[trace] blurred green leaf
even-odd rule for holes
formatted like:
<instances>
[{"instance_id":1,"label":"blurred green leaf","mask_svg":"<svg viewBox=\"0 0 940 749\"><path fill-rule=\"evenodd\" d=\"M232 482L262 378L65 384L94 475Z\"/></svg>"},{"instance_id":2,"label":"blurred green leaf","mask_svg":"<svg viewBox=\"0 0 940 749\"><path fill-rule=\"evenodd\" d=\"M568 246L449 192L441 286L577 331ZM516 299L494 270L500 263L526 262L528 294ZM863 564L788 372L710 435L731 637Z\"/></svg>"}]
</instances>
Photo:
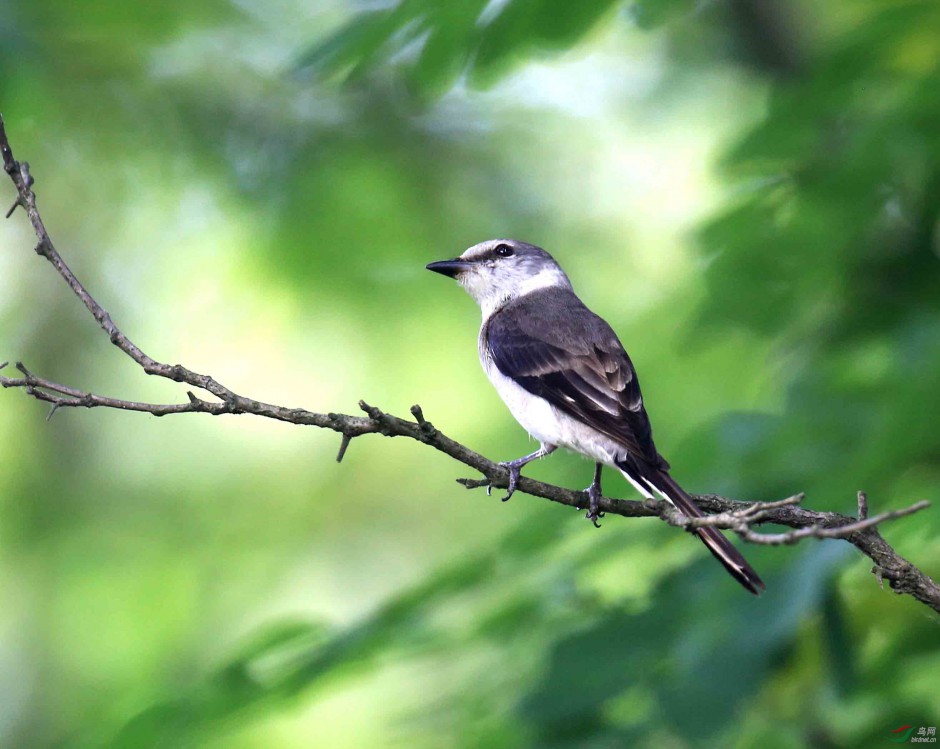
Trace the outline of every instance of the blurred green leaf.
<instances>
[{"instance_id":1,"label":"blurred green leaf","mask_svg":"<svg viewBox=\"0 0 940 749\"><path fill-rule=\"evenodd\" d=\"M518 235L556 251L587 301L608 316L636 360L661 447L688 488L767 500L806 490L808 507L854 513L856 489L868 489L873 513L933 495L940 480L935 400L940 384L940 42L940 6L933 0L773 4L795 21L792 40L740 12L742 2L528 0L335 4L80 5L9 1L0 20L2 105L18 156L32 161L44 214L68 260L147 351L204 369L254 396L342 412L364 397L402 414L417 399L444 431L496 457L522 455L526 441L478 371L474 347L478 315L471 302L422 268L487 236ZM777 549L746 548L770 587L758 601L743 595L695 542L653 520L607 521L599 532L569 511L522 496L507 504L454 487L455 465L415 445L365 437L337 467L333 436L242 420L157 420L97 411L60 413L47 425L39 404L6 392L0 422L9 447L0 460L0 745L141 747L404 746L415 747L876 746L891 727L940 714L936 624L917 603L880 588L852 547L836 541ZM0 334L9 355L72 385L162 401L182 394L113 358L112 347L34 256L21 213L5 224L0 266ZM885 526L885 537L929 574L938 566L938 512ZM558 454L531 473L575 487L588 483L590 464ZM500 85L508 73L533 61L539 69ZM612 494L630 490L610 476Z\"/></svg>"},{"instance_id":2,"label":"blurred green leaf","mask_svg":"<svg viewBox=\"0 0 940 749\"><path fill-rule=\"evenodd\" d=\"M561 0L511 0L482 33L480 45L475 57L470 79L475 85L490 86L513 66L533 55L538 55L547 51L571 47L603 17L615 3L611 0L594 0L582 3L568 3Z\"/></svg>"},{"instance_id":3,"label":"blurred green leaf","mask_svg":"<svg viewBox=\"0 0 940 749\"><path fill-rule=\"evenodd\" d=\"M570 3L559 0L513 0L495 5L479 0L448 4L414 0L404 0L391 9L362 12L325 40L317 42L301 55L296 65L298 71L312 71L328 77L341 73L362 74L415 45L421 49L417 54L406 54L401 61L408 71L408 78L417 91L427 97L439 96L449 89L465 69L469 69L471 83L482 86L491 85L512 66L537 53L570 48L592 29L618 2L614 0L594 0L582 3ZM487 12L490 5L497 10L493 13Z\"/></svg>"},{"instance_id":4,"label":"blurred green leaf","mask_svg":"<svg viewBox=\"0 0 940 749\"><path fill-rule=\"evenodd\" d=\"M648 31L661 26L684 12L691 12L695 5L687 0L635 0L628 4L629 14L639 28Z\"/></svg>"},{"instance_id":5,"label":"blurred green leaf","mask_svg":"<svg viewBox=\"0 0 940 749\"><path fill-rule=\"evenodd\" d=\"M659 718L691 742L715 733L730 723L744 701L753 698L759 685L782 654L795 645L799 624L819 608L831 576L850 552L848 547L822 544L806 552L785 571L766 575L767 593L755 600L716 579L721 573L707 560L673 575L656 592L654 605L639 614L613 610L593 625L559 641L552 650L546 675L520 703L520 717L535 724L546 743L567 722L584 727L587 720L603 731L601 716L605 703L627 689L641 685L656 696Z\"/></svg>"}]
</instances>

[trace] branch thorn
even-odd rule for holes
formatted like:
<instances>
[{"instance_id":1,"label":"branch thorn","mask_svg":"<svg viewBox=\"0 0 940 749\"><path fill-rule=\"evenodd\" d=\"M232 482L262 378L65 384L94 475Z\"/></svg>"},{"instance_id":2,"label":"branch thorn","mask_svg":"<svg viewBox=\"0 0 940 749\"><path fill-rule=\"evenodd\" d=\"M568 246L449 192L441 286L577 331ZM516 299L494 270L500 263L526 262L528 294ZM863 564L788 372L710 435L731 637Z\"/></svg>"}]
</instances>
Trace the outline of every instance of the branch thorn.
<instances>
[{"instance_id":1,"label":"branch thorn","mask_svg":"<svg viewBox=\"0 0 940 749\"><path fill-rule=\"evenodd\" d=\"M336 463L341 463L345 455L351 441L352 437L349 433L344 432L342 435L341 442L338 453L336 459Z\"/></svg>"}]
</instances>

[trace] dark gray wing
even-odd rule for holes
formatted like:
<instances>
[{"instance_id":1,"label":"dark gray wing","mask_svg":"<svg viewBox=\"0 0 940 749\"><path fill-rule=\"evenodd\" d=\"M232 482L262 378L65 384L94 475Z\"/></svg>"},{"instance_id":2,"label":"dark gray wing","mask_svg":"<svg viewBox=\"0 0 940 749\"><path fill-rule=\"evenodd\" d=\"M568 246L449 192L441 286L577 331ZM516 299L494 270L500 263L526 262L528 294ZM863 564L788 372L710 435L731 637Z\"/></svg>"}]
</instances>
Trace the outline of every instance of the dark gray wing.
<instances>
[{"instance_id":1,"label":"dark gray wing","mask_svg":"<svg viewBox=\"0 0 940 749\"><path fill-rule=\"evenodd\" d=\"M656 451L634 368L616 335L605 321L589 311L571 291L552 289L527 295L511 303L491 316L484 329L485 344L499 371L533 394L543 398L562 411L594 428L624 446L628 454L615 463L633 479L665 494L682 513L690 517L701 517L702 513L693 500L668 474L668 464ZM740 584L757 595L765 586L757 573L727 539L715 528L707 527L694 530L711 552Z\"/></svg>"},{"instance_id":2,"label":"dark gray wing","mask_svg":"<svg viewBox=\"0 0 940 749\"><path fill-rule=\"evenodd\" d=\"M569 290L549 289L528 294L510 303L490 317L484 331L485 343L499 371L533 394L543 398L562 411L594 428L624 446L628 452L655 467L667 469L669 465L657 453L634 367L617 336L605 321L593 313Z\"/></svg>"}]
</instances>

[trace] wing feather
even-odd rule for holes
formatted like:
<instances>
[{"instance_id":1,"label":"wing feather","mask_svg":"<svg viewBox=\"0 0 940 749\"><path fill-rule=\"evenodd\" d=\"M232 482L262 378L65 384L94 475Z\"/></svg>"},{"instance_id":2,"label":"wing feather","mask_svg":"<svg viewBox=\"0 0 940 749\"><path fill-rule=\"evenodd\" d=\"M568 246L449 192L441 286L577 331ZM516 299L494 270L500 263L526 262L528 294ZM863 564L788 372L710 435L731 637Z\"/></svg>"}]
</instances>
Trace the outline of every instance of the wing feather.
<instances>
[{"instance_id":1,"label":"wing feather","mask_svg":"<svg viewBox=\"0 0 940 749\"><path fill-rule=\"evenodd\" d=\"M547 400L565 413L580 420L619 443L630 453L656 467L668 466L655 450L650 425L633 365L616 335L606 322L586 308L573 293L554 289L529 294L509 304L491 316L484 330L487 347L498 370L532 393Z\"/></svg>"}]
</instances>

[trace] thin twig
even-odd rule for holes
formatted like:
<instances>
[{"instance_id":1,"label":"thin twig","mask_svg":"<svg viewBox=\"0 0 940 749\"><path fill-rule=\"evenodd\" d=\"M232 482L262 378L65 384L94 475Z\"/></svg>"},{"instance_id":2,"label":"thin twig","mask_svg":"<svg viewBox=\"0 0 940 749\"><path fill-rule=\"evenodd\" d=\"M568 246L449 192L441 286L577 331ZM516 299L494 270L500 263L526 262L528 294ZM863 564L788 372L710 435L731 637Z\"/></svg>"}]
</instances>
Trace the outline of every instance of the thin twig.
<instances>
[{"instance_id":1,"label":"thin twig","mask_svg":"<svg viewBox=\"0 0 940 749\"><path fill-rule=\"evenodd\" d=\"M206 392L218 400L205 400L186 390L187 401L169 404L154 404L98 395L55 382L32 373L21 362L15 365L23 377L13 378L0 375L0 386L19 389L35 399L51 404L50 417L62 408L111 408L162 416L181 413L250 414L294 424L329 429L343 435L337 460L342 460L352 439L369 433L405 437L424 443L479 472L484 479L457 479L466 487L508 488L509 474L505 468L441 433L426 419L419 405L410 409L415 421L399 418L361 401L365 416L318 412L269 404L237 394L213 378L179 365L162 364L147 355L120 330L106 310L92 297L57 252L39 213L28 163L14 159L0 115L0 147L5 171L16 186L17 198L7 217L20 205L25 210L38 239L36 252L48 260L92 315L114 345L138 364L145 373L177 381ZM640 501L600 497L599 509L605 514L627 517L658 517L671 524L689 528L709 526L734 530L747 542L769 545L793 544L805 538L845 539L876 563L873 570L880 581L886 578L894 591L910 595L940 613L940 585L893 550L878 533L878 524L920 511L929 505L925 500L905 508L868 517L867 496L859 492L857 518L830 512L816 512L799 507L803 494L767 503L740 502L715 494L692 495L709 517L690 519L679 514L667 503L650 500ZM521 477L517 491L581 509L587 504L586 493ZM752 526L770 522L795 529L781 534L757 533Z\"/></svg>"},{"instance_id":2,"label":"thin twig","mask_svg":"<svg viewBox=\"0 0 940 749\"><path fill-rule=\"evenodd\" d=\"M887 511L871 517L830 527L811 525L788 532L771 534L754 532L752 526L758 523L770 521L770 510L799 504L805 496L801 494L781 501L763 503L757 502L739 509L698 518L688 518L671 509L665 514L668 523L689 529L711 527L732 530L751 543L769 545L787 545L796 543L804 538L835 539L845 539L887 521L913 514L930 506L930 502L923 500L903 509Z\"/></svg>"}]
</instances>

